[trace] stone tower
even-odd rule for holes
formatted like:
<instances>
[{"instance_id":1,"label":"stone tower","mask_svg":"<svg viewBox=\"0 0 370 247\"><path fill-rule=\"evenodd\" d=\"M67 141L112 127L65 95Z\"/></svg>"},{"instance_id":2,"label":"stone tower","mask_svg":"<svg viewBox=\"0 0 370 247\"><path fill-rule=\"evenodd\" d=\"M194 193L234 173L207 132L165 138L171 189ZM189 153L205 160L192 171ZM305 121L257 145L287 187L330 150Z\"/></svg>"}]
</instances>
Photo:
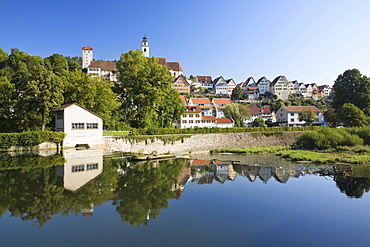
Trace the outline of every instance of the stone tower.
<instances>
[{"instance_id":1,"label":"stone tower","mask_svg":"<svg viewBox=\"0 0 370 247\"><path fill-rule=\"evenodd\" d=\"M141 47L143 54L145 57L149 57L149 44L148 44L146 36L144 35L143 39L142 40Z\"/></svg>"},{"instance_id":2,"label":"stone tower","mask_svg":"<svg viewBox=\"0 0 370 247\"><path fill-rule=\"evenodd\" d=\"M84 69L88 67L90 64L92 60L93 62L93 54L92 47L86 46L82 48L82 68Z\"/></svg>"}]
</instances>

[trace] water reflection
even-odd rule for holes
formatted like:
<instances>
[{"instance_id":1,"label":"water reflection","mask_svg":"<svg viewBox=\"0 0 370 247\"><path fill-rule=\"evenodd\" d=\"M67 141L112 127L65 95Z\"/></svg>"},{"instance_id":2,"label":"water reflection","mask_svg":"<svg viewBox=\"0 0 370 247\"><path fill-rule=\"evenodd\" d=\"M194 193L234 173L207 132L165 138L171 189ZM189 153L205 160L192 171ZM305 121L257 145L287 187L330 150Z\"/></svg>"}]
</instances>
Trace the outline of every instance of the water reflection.
<instances>
[{"instance_id":1,"label":"water reflection","mask_svg":"<svg viewBox=\"0 0 370 247\"><path fill-rule=\"evenodd\" d=\"M335 176L333 166L325 166L309 165L287 162L283 163L276 158L278 165L241 164L230 161L191 159L172 159L168 160L133 163L124 158L103 158L103 154L98 150L65 150L63 156L10 156L3 153L0 158L0 216L7 212L13 217L17 217L25 221L31 221L37 226L41 227L55 215L60 214L64 216L71 214L87 216L93 216L95 207L111 201L122 221L134 226L147 225L150 219L155 219L159 217L161 210L168 207L170 199L180 199L186 187L186 183L207 184L218 183L222 184L240 177L253 183L259 180L266 184L271 180L286 184L292 178L298 178L309 174L324 175L329 179L333 179L340 192L344 193L351 198L360 198L370 190L370 166L352 166ZM272 158L268 155L268 162L274 162ZM260 156L261 164L264 156ZM337 171L344 168L336 167Z\"/></svg>"}]
</instances>

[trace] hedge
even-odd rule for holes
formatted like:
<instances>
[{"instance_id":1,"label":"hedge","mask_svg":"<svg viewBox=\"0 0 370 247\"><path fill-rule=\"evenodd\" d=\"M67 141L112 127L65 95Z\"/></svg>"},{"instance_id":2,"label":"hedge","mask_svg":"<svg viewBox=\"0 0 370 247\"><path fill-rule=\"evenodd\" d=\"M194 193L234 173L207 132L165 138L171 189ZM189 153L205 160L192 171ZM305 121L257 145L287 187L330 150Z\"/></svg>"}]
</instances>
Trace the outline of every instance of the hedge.
<instances>
[{"instance_id":1,"label":"hedge","mask_svg":"<svg viewBox=\"0 0 370 247\"><path fill-rule=\"evenodd\" d=\"M0 133L0 149L6 150L13 146L33 146L38 145L44 142L47 142L58 143L62 142L65 137L65 133L61 132L41 131L36 131L32 132L10 133Z\"/></svg>"},{"instance_id":2,"label":"hedge","mask_svg":"<svg viewBox=\"0 0 370 247\"><path fill-rule=\"evenodd\" d=\"M307 126L305 127L252 127L246 128L242 127L228 128L212 127L214 128L197 128L199 127L182 129L176 128L170 128L148 129L132 129L132 135L154 135L177 134L194 134L217 133L232 133L255 132L269 132L292 131L309 131L318 129L323 127L313 126Z\"/></svg>"}]
</instances>

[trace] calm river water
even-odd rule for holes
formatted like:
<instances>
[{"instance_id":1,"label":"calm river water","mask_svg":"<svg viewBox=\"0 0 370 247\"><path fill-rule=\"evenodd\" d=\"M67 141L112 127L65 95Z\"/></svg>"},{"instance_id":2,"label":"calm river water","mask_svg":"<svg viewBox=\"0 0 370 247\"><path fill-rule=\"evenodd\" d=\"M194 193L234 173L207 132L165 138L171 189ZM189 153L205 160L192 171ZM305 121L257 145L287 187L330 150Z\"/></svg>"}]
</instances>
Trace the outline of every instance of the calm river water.
<instances>
[{"instance_id":1,"label":"calm river water","mask_svg":"<svg viewBox=\"0 0 370 247\"><path fill-rule=\"evenodd\" d=\"M100 151L92 150L76 151L67 149L62 156L19 156L13 157L2 154L0 160L0 246L358 246L370 246L370 166L342 166L336 168L347 171L342 176L322 175L333 169L333 166L293 163L271 155L223 155L213 156L205 153L193 154L190 159L177 159L149 162L133 163L119 156L104 156Z\"/></svg>"}]
</instances>

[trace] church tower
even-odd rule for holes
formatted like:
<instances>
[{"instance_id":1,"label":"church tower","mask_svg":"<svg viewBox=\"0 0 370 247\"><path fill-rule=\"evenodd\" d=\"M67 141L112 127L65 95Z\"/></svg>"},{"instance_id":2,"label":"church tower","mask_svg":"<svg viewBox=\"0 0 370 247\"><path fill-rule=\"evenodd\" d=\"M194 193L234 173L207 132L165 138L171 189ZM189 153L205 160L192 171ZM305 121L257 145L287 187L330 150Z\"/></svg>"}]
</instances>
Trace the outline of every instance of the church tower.
<instances>
[{"instance_id":1,"label":"church tower","mask_svg":"<svg viewBox=\"0 0 370 247\"><path fill-rule=\"evenodd\" d=\"M143 39L142 40L141 47L143 54L145 57L149 57L149 44L148 44L146 36L144 35Z\"/></svg>"},{"instance_id":2,"label":"church tower","mask_svg":"<svg viewBox=\"0 0 370 247\"><path fill-rule=\"evenodd\" d=\"M82 48L82 68L84 69L88 67L90 64L92 60L93 62L93 54L92 47L86 46Z\"/></svg>"}]
</instances>

